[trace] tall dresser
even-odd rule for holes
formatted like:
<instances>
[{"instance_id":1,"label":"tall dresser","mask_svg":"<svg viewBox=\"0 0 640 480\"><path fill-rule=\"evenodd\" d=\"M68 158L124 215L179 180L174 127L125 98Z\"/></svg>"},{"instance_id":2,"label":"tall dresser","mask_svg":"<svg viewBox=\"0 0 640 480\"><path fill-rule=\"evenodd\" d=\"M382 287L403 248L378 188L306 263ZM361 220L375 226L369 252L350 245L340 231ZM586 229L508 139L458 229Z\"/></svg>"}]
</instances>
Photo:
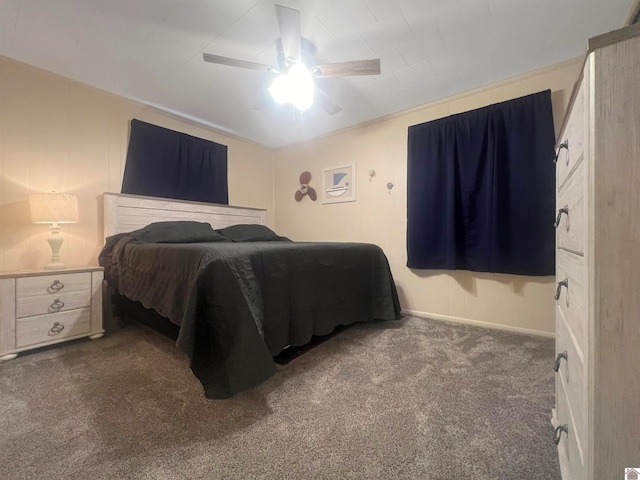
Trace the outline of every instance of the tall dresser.
<instances>
[{"instance_id":1,"label":"tall dresser","mask_svg":"<svg viewBox=\"0 0 640 480\"><path fill-rule=\"evenodd\" d=\"M624 467L640 467L640 24L590 39L582 73L575 86L557 145L556 236L557 253L556 272L556 405L552 413L559 458L563 480L604 480L624 478Z\"/></svg>"}]
</instances>

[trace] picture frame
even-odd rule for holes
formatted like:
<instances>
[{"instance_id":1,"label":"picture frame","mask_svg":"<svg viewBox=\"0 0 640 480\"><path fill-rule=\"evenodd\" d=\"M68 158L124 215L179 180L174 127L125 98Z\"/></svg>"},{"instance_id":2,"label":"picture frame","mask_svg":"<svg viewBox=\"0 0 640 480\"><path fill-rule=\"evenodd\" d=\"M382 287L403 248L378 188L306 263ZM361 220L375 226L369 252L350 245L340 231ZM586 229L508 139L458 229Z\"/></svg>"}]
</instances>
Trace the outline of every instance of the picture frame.
<instances>
[{"instance_id":1,"label":"picture frame","mask_svg":"<svg viewBox=\"0 0 640 480\"><path fill-rule=\"evenodd\" d=\"M322 203L325 204L351 202L356 200L356 162L344 165L325 169L323 169L322 186Z\"/></svg>"}]
</instances>

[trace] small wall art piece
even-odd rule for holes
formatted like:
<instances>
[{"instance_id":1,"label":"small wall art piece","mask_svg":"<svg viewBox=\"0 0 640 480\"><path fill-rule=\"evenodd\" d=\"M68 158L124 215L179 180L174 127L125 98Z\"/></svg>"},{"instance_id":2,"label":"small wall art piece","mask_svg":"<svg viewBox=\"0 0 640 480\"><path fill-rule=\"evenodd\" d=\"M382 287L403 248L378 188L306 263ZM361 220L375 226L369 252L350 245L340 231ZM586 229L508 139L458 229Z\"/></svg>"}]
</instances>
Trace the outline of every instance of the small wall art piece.
<instances>
[{"instance_id":1,"label":"small wall art piece","mask_svg":"<svg viewBox=\"0 0 640 480\"><path fill-rule=\"evenodd\" d=\"M347 202L356 201L356 164L352 163L346 165L325 169L323 171L323 185L322 198L323 204Z\"/></svg>"},{"instance_id":2,"label":"small wall art piece","mask_svg":"<svg viewBox=\"0 0 640 480\"><path fill-rule=\"evenodd\" d=\"M317 194L314 188L309 185L309 183L312 177L311 172L306 171L301 174L299 179L300 183L300 187L295 193L295 200L299 203L306 194L312 201L316 201L317 197Z\"/></svg>"}]
</instances>

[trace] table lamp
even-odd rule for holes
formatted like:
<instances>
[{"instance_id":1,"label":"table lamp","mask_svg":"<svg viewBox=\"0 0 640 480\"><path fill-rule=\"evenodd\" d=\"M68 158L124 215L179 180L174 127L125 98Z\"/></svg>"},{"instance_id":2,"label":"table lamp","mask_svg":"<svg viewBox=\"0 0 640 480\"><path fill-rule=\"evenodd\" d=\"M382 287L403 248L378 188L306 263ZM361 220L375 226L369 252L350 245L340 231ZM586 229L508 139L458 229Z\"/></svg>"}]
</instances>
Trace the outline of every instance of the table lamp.
<instances>
[{"instance_id":1,"label":"table lamp","mask_svg":"<svg viewBox=\"0 0 640 480\"><path fill-rule=\"evenodd\" d=\"M44 266L45 269L59 269L67 267L60 260L59 251L64 239L60 234L60 228L59 224L66 223L78 223L78 204L76 195L52 192L53 193L37 193L29 195L29 200L31 219L33 223L51 223L50 227L51 233L47 239L52 251L51 263Z\"/></svg>"}]
</instances>

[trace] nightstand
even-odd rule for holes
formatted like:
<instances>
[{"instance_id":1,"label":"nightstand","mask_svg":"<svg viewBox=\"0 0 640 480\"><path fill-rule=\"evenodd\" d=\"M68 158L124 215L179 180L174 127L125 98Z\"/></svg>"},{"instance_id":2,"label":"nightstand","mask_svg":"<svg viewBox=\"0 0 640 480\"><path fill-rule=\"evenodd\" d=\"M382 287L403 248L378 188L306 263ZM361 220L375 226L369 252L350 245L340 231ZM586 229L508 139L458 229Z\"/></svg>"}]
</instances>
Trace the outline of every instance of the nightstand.
<instances>
[{"instance_id":1,"label":"nightstand","mask_svg":"<svg viewBox=\"0 0 640 480\"><path fill-rule=\"evenodd\" d=\"M8 272L0 272L0 361L14 359L18 352L88 336L92 339L102 338L104 332L102 322L102 296L103 268L90 266L55 270L29 270Z\"/></svg>"}]
</instances>

